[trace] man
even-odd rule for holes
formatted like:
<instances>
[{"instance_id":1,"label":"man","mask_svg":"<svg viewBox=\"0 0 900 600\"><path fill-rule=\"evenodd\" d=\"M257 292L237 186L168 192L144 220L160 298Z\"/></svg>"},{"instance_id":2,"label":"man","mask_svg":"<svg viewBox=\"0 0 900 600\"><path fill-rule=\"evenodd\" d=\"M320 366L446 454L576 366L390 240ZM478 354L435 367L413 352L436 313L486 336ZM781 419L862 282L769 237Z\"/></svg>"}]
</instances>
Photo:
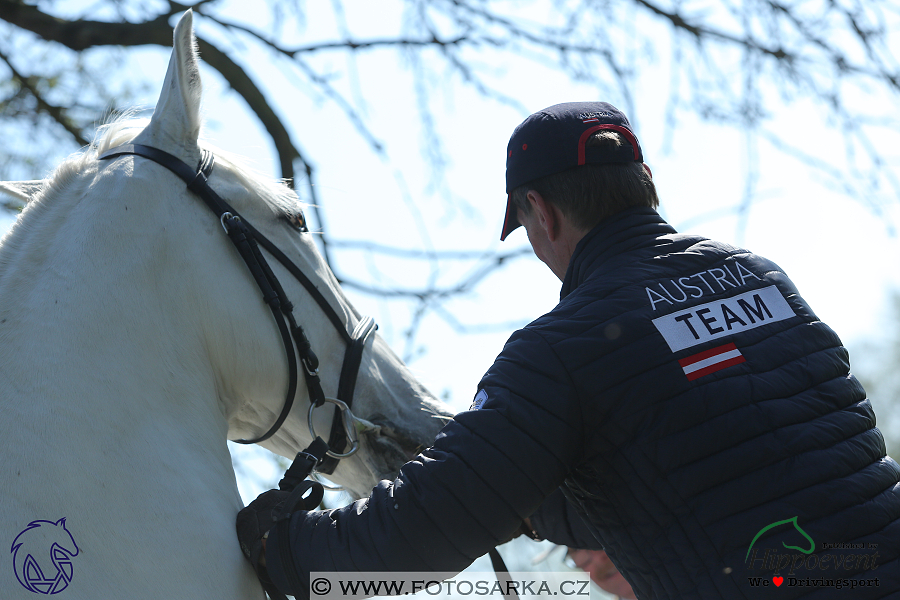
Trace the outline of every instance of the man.
<instances>
[{"instance_id":1,"label":"man","mask_svg":"<svg viewBox=\"0 0 900 600\"><path fill-rule=\"evenodd\" d=\"M529 116L513 133L507 151L507 210L501 240L522 224L536 255L562 280L561 301L551 312L514 333L480 383L471 410L459 414L418 458L404 466L396 480L379 483L370 497L342 509L294 513L289 532L270 531L265 558L269 575L280 590L306 597L310 571L460 571L492 547L509 539L525 522L537 535L567 546L605 550L641 599L767 598L777 586L780 598L826 599L850 586L854 599L900 597L900 466L887 456L865 391L849 373L848 356L836 334L818 319L777 265L745 250L677 232L656 213L657 192L628 118L608 103L559 104ZM271 491L242 512L245 546L254 544L271 523L265 517L279 496ZM279 538L292 555L278 550Z\"/></svg>"}]
</instances>

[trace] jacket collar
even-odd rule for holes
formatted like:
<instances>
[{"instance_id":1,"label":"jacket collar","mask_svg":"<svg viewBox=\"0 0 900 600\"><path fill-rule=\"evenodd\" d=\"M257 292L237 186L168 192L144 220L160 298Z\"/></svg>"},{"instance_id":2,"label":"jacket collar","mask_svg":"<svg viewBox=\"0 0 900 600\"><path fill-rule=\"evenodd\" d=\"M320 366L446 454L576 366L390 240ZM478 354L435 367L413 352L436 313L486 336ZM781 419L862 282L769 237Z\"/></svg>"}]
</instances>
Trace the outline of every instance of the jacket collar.
<instances>
[{"instance_id":1,"label":"jacket collar","mask_svg":"<svg viewBox=\"0 0 900 600\"><path fill-rule=\"evenodd\" d=\"M560 300L564 298L582 283L604 263L623 252L654 245L658 237L678 233L654 209L647 207L634 207L616 214L603 221L586 234L578 243L570 260L560 294Z\"/></svg>"}]
</instances>

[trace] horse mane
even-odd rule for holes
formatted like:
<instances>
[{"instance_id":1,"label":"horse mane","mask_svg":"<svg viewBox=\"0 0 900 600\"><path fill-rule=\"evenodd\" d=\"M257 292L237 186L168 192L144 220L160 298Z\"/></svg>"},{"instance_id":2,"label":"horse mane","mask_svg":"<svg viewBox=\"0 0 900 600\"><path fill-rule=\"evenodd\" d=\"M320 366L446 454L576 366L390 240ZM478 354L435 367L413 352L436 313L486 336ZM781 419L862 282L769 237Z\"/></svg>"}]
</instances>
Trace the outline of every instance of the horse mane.
<instances>
[{"instance_id":1,"label":"horse mane","mask_svg":"<svg viewBox=\"0 0 900 600\"><path fill-rule=\"evenodd\" d=\"M116 146L130 142L148 125L149 119L134 116L138 108L115 116L105 124L99 127L91 144L84 149L69 156L44 180L44 184L37 196L42 197L54 194L69 187L80 173L84 172L102 153ZM278 216L293 217L302 210L303 204L298 198L296 193L288 184L287 180L271 178L260 173L248 164L247 159L217 148L201 139L200 146L214 153L217 163L225 165L237 176L241 184L261 197L269 208Z\"/></svg>"}]
</instances>

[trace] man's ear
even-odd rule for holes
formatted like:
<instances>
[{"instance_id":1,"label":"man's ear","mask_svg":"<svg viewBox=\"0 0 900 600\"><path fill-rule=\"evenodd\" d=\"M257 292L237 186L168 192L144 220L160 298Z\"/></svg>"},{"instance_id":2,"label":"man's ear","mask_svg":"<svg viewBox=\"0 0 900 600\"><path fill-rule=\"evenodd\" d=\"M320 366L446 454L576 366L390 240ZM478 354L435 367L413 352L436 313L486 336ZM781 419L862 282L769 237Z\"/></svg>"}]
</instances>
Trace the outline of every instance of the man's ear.
<instances>
[{"instance_id":1,"label":"man's ear","mask_svg":"<svg viewBox=\"0 0 900 600\"><path fill-rule=\"evenodd\" d=\"M538 218L538 223L546 233L550 241L555 241L560 233L560 218L561 214L558 208L554 205L546 201L540 193L535 190L528 190L527 198Z\"/></svg>"}]
</instances>

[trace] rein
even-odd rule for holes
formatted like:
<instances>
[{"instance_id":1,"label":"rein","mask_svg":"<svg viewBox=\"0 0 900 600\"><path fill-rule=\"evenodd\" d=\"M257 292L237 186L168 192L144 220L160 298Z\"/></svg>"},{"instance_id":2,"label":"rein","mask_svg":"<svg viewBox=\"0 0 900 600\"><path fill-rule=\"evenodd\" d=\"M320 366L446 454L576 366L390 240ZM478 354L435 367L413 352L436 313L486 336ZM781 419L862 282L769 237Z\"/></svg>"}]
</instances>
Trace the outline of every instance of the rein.
<instances>
[{"instance_id":1,"label":"rein","mask_svg":"<svg viewBox=\"0 0 900 600\"><path fill-rule=\"evenodd\" d=\"M140 156L160 164L185 182L188 189L204 201L218 219L262 292L263 299L270 308L280 333L288 360L289 382L287 394L280 414L268 431L257 438L233 440L241 444L254 444L268 439L282 426L292 407L298 384L298 358L302 368L311 402L308 417L309 430L314 439L318 437L312 427L312 411L328 402L336 405L325 456L315 470L328 474L333 472L339 460L354 454L360 445L353 426L354 417L351 410L355 386L365 344L377 326L371 317L364 317L349 334L343 320L311 280L273 243L245 220L209 186L208 180L214 165L214 155L201 148L201 159L196 171L173 155L153 147L137 144L124 144L111 149L99 156L99 161L126 155ZM260 250L260 246L285 267L303 286L316 302L347 345L342 366L336 398L326 397L318 374L319 361L303 329L294 319L293 306ZM305 220L300 212L300 232L308 232ZM343 452L348 440L352 443L349 451Z\"/></svg>"}]
</instances>

